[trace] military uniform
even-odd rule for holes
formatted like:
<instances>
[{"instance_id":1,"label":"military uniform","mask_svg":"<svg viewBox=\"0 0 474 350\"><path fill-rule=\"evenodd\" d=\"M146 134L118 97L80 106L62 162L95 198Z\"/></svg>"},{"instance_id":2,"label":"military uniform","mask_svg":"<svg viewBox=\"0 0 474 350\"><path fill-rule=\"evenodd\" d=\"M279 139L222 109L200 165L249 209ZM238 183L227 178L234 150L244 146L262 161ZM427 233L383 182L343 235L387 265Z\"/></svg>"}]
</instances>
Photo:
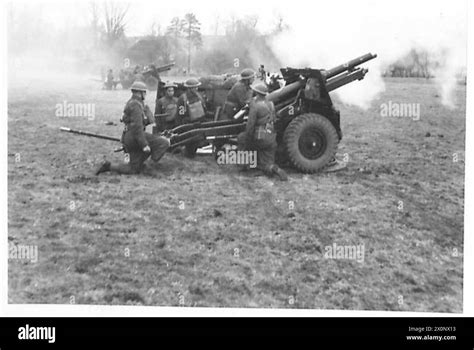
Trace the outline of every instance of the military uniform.
<instances>
[{"instance_id":1,"label":"military uniform","mask_svg":"<svg viewBox=\"0 0 474 350\"><path fill-rule=\"evenodd\" d=\"M156 110L157 114L169 114L163 117L159 117L157 121L157 127L159 131L168 130L174 128L176 125L176 119L178 104L178 98L169 96L165 96L160 98L157 102Z\"/></svg>"},{"instance_id":2,"label":"military uniform","mask_svg":"<svg viewBox=\"0 0 474 350\"><path fill-rule=\"evenodd\" d=\"M273 103L265 100L259 100L256 98L251 101L248 118L245 132L238 135L239 149L253 150L257 150L257 168L267 173L271 173L275 164L275 154L277 147L275 129L274 131L275 111Z\"/></svg>"},{"instance_id":3,"label":"military uniform","mask_svg":"<svg viewBox=\"0 0 474 350\"><path fill-rule=\"evenodd\" d=\"M115 88L114 79L114 77L112 71L109 71L107 75L107 78L105 83L106 89L110 90L114 88Z\"/></svg>"},{"instance_id":4,"label":"military uniform","mask_svg":"<svg viewBox=\"0 0 474 350\"><path fill-rule=\"evenodd\" d=\"M153 161L158 161L164 155L170 144L168 139L155 135L150 134L145 132L146 125L153 122L150 119L153 115L140 99L132 96L125 106L122 120L125 125L122 137L122 142L126 151L129 155L129 163L111 167L111 169L120 173L127 174L133 174L141 172L143 164L150 155ZM150 146L151 152L144 152L143 147Z\"/></svg>"},{"instance_id":5,"label":"military uniform","mask_svg":"<svg viewBox=\"0 0 474 350\"><path fill-rule=\"evenodd\" d=\"M249 84L247 84L245 80L240 80L232 87L227 96L223 109L223 114L221 119L227 120L232 119L233 116L251 100L253 93L251 89Z\"/></svg>"},{"instance_id":6,"label":"military uniform","mask_svg":"<svg viewBox=\"0 0 474 350\"><path fill-rule=\"evenodd\" d=\"M196 91L188 90L182 94L178 99L177 105L177 109L176 124L179 125L189 123L196 120L192 120L190 110L190 106L196 104L200 101L204 115L197 119L198 120L204 117L206 109L205 108L205 104L204 100L200 94Z\"/></svg>"}]
</instances>

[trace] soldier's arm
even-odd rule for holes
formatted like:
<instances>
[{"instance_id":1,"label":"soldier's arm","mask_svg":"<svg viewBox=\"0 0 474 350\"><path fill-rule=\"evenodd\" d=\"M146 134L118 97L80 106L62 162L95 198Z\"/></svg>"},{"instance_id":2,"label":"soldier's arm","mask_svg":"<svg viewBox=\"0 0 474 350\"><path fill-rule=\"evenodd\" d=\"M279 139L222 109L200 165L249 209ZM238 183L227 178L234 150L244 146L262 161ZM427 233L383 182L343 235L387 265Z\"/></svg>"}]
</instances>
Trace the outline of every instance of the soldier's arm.
<instances>
[{"instance_id":1,"label":"soldier's arm","mask_svg":"<svg viewBox=\"0 0 474 350\"><path fill-rule=\"evenodd\" d=\"M157 113L157 114L161 114L164 113L163 110L163 105L161 99L158 99L156 103L157 105L156 109Z\"/></svg>"},{"instance_id":2,"label":"soldier's arm","mask_svg":"<svg viewBox=\"0 0 474 350\"><path fill-rule=\"evenodd\" d=\"M200 93L198 96L200 101L201 101L202 106L205 113L206 113L207 108L206 105L205 101L202 95Z\"/></svg>"},{"instance_id":3,"label":"soldier's arm","mask_svg":"<svg viewBox=\"0 0 474 350\"><path fill-rule=\"evenodd\" d=\"M143 109L139 102L131 102L127 107L126 111L130 118L129 130L137 141L141 149L149 145L148 144L145 137L143 121Z\"/></svg>"},{"instance_id":4,"label":"soldier's arm","mask_svg":"<svg viewBox=\"0 0 474 350\"><path fill-rule=\"evenodd\" d=\"M250 98L248 90L243 85L239 85L239 86L235 91L239 106L239 107L243 106L249 102Z\"/></svg>"},{"instance_id":5,"label":"soldier's arm","mask_svg":"<svg viewBox=\"0 0 474 350\"><path fill-rule=\"evenodd\" d=\"M148 105L145 105L144 111L146 119L145 125L154 124L155 124L155 118L151 110Z\"/></svg>"},{"instance_id":6,"label":"soldier's arm","mask_svg":"<svg viewBox=\"0 0 474 350\"><path fill-rule=\"evenodd\" d=\"M251 102L250 106L248 118L246 126L246 138L247 142L252 139L255 131L255 127L257 116L257 109L255 104Z\"/></svg>"}]
</instances>

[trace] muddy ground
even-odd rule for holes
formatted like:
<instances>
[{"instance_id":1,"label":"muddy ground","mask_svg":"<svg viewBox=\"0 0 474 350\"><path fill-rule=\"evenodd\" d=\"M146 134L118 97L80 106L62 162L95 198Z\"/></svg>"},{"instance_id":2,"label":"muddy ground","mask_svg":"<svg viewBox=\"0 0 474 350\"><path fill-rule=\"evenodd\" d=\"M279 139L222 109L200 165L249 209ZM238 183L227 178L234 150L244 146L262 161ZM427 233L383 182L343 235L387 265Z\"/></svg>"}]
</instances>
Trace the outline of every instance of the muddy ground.
<instances>
[{"instance_id":1,"label":"muddy ground","mask_svg":"<svg viewBox=\"0 0 474 350\"><path fill-rule=\"evenodd\" d=\"M117 143L59 132L59 126L66 126L120 137L119 117L130 94L126 91L102 91L99 83L84 77L63 77L60 83L51 84L37 77L10 83L8 94L8 238L10 246L29 245L38 247L38 262L21 259L9 259L9 303L173 305L178 306L293 308L462 312L465 112L465 85L456 86L456 105L454 109L444 107L433 81L410 79L386 79L386 91L366 110L336 103L341 112L344 136L337 157L347 160L347 168L341 172L303 175L289 169L290 181L286 183L264 177L247 177L233 167L217 165L211 156L199 156L192 160L168 153L157 166L150 165L145 174L136 176L92 175L94 166L105 158L119 162L124 154L112 152ZM390 101L397 103L421 103L420 120L381 116L381 105ZM71 103L89 103L95 105L95 117L56 117L56 104ZM363 259L329 259L325 254L333 244L364 247ZM118 125L104 125L112 120Z\"/></svg>"}]
</instances>

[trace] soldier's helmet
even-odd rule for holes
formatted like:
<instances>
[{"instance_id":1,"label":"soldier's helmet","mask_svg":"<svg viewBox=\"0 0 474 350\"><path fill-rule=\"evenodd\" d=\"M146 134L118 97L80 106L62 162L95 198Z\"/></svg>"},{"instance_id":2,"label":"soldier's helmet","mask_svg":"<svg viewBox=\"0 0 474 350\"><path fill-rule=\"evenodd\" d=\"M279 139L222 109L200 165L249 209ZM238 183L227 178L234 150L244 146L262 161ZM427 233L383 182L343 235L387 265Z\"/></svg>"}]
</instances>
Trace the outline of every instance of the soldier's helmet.
<instances>
[{"instance_id":1,"label":"soldier's helmet","mask_svg":"<svg viewBox=\"0 0 474 350\"><path fill-rule=\"evenodd\" d=\"M165 89L170 88L176 88L177 86L177 85L171 82L166 82L164 86Z\"/></svg>"},{"instance_id":2,"label":"soldier's helmet","mask_svg":"<svg viewBox=\"0 0 474 350\"><path fill-rule=\"evenodd\" d=\"M247 80L252 78L255 77L255 73L252 69L248 68L242 71L240 75L241 77L241 79Z\"/></svg>"},{"instance_id":3,"label":"soldier's helmet","mask_svg":"<svg viewBox=\"0 0 474 350\"><path fill-rule=\"evenodd\" d=\"M260 84L255 85L257 86L251 86L251 89L257 93L264 96L268 94L268 89L266 85L262 83Z\"/></svg>"},{"instance_id":4,"label":"soldier's helmet","mask_svg":"<svg viewBox=\"0 0 474 350\"><path fill-rule=\"evenodd\" d=\"M147 88L145 83L140 81L136 81L132 84L131 88L131 92L136 91L146 92L147 90Z\"/></svg>"},{"instance_id":5,"label":"soldier's helmet","mask_svg":"<svg viewBox=\"0 0 474 350\"><path fill-rule=\"evenodd\" d=\"M197 79L193 78L190 78L185 81L184 86L188 88L194 88L199 86L202 84Z\"/></svg>"}]
</instances>

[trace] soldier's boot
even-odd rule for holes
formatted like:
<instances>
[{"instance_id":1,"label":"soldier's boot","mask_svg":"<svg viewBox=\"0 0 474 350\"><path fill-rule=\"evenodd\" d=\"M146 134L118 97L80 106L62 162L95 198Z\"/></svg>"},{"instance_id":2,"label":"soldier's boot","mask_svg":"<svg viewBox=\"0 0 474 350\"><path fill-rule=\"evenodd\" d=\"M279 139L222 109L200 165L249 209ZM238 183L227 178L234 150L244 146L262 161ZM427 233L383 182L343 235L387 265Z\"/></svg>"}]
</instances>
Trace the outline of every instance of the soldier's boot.
<instances>
[{"instance_id":1,"label":"soldier's boot","mask_svg":"<svg viewBox=\"0 0 474 350\"><path fill-rule=\"evenodd\" d=\"M111 163L109 161L105 161L99 166L98 167L95 172L95 175L99 175L101 173L110 171Z\"/></svg>"},{"instance_id":2,"label":"soldier's boot","mask_svg":"<svg viewBox=\"0 0 474 350\"><path fill-rule=\"evenodd\" d=\"M281 181L288 181L288 176L285 171L277 166L278 165L273 165L271 171L272 169L272 173L277 175Z\"/></svg>"}]
</instances>

